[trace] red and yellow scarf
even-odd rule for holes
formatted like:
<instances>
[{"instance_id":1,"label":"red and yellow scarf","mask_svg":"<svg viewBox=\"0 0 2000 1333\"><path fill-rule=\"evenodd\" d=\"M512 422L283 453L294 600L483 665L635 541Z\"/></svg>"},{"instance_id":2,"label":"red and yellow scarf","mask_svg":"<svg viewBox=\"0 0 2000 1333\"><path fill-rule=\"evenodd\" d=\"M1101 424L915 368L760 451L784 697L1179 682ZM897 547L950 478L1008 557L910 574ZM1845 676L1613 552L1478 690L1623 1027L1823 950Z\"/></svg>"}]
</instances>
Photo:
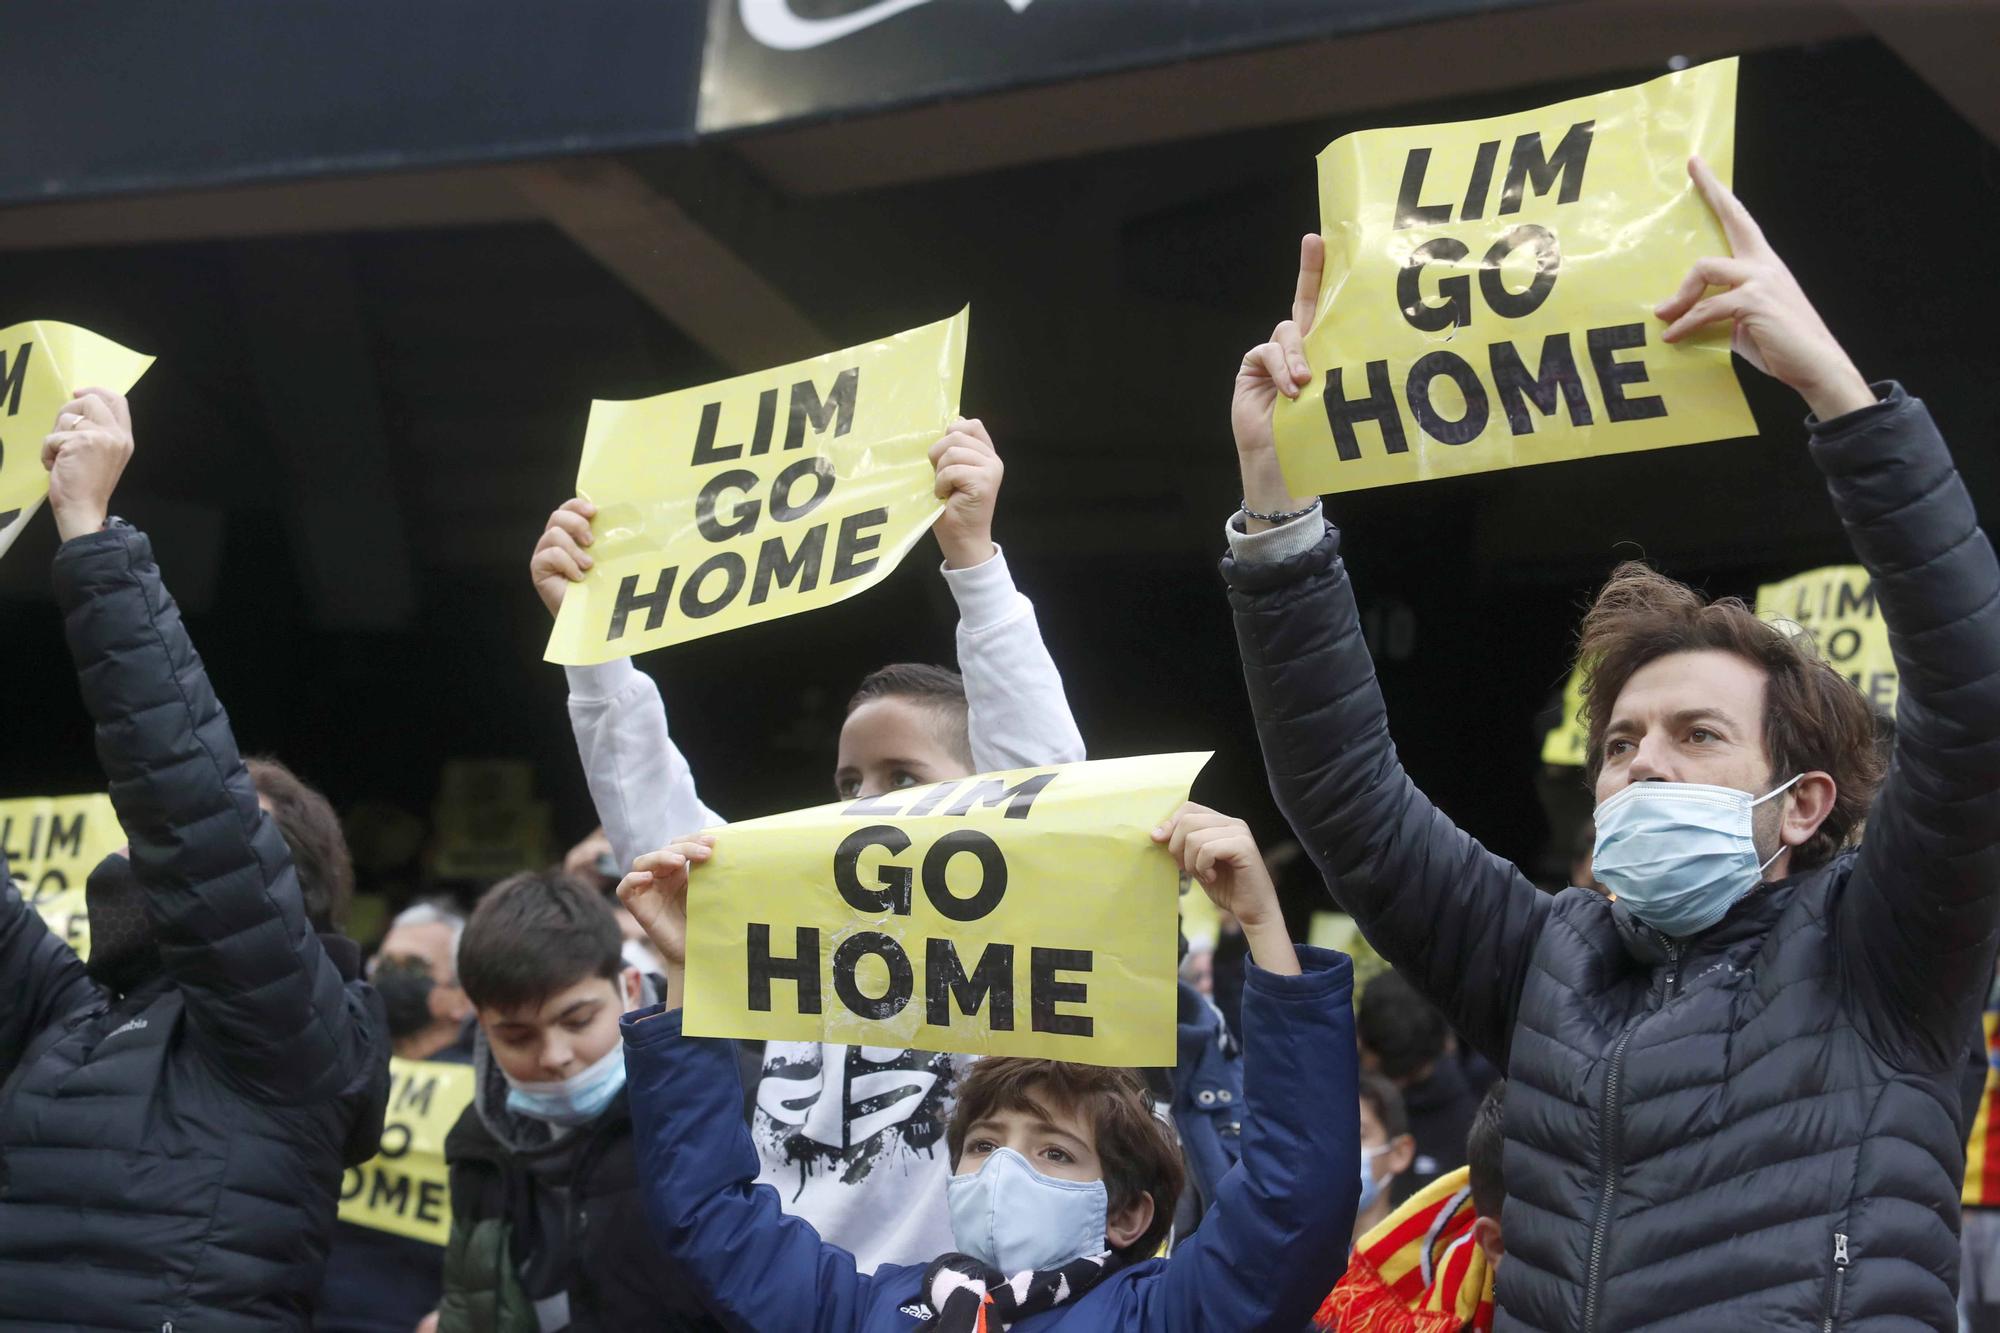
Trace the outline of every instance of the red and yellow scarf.
<instances>
[{"instance_id":1,"label":"red and yellow scarf","mask_svg":"<svg viewBox=\"0 0 2000 1333\"><path fill-rule=\"evenodd\" d=\"M1459 1333L1462 1329L1491 1330L1493 1319L1493 1279L1486 1257L1473 1235L1474 1211L1467 1169L1461 1168L1432 1182L1362 1238L1350 1256L1349 1267L1314 1317L1315 1328L1343 1333Z\"/></svg>"}]
</instances>

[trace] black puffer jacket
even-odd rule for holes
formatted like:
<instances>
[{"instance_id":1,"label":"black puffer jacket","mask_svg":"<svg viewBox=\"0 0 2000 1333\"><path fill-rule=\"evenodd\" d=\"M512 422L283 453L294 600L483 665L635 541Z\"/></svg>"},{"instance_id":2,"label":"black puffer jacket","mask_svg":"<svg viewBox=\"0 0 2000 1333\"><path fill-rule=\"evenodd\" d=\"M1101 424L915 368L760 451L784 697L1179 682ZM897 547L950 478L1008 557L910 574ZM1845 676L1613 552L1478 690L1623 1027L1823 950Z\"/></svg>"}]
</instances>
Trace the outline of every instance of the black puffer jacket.
<instances>
[{"instance_id":1,"label":"black puffer jacket","mask_svg":"<svg viewBox=\"0 0 2000 1333\"><path fill-rule=\"evenodd\" d=\"M263 815L227 723L140 533L121 525L64 543L55 561L55 588L113 798L158 937L164 973L120 999L109 998L10 886L0 893L0 1077L0 1326L36 1328L254 1330L305 1328L328 1242L343 1164L371 1157L379 1140L387 1072L386 1021L374 990L352 979L352 945L346 975L308 925L287 847L276 825Z\"/></svg>"},{"instance_id":2,"label":"black puffer jacket","mask_svg":"<svg viewBox=\"0 0 2000 1333\"><path fill-rule=\"evenodd\" d=\"M1926 410L1893 387L1880 404L1814 429L1813 451L1889 625L1902 681L1896 760L1872 812L1862 849L1754 893L1706 934L1672 946L1587 890L1548 896L1456 828L1414 787L1398 763L1333 530L1309 553L1273 563L1226 562L1242 656L1273 787L1293 826L1373 945L1443 1007L1456 1029L1508 1071L1506 1261L1499 1269L1500 1328L1554 1330L1953 1329L1964 1112L1958 1086L1965 1045L1993 969L2000 888L2000 570Z\"/></svg>"}]
</instances>

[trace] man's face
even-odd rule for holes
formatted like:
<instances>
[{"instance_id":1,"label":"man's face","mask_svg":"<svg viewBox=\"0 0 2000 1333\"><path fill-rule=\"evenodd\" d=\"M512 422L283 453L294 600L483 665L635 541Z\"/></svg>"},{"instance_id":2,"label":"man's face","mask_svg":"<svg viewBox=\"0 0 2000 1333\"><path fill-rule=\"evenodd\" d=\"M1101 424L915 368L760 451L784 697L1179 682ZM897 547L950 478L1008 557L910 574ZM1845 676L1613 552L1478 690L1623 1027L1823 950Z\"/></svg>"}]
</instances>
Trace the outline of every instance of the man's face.
<instances>
[{"instance_id":1,"label":"man's face","mask_svg":"<svg viewBox=\"0 0 2000 1333\"><path fill-rule=\"evenodd\" d=\"M1365 1168L1374 1179L1385 1186L1372 1210L1357 1217L1354 1236L1357 1240L1389 1209L1386 1183L1410 1168L1415 1158L1414 1138L1407 1133L1391 1138L1370 1102L1364 1098L1359 1101L1360 1146L1364 1156Z\"/></svg>"},{"instance_id":2,"label":"man's face","mask_svg":"<svg viewBox=\"0 0 2000 1333\"><path fill-rule=\"evenodd\" d=\"M892 696L872 699L853 710L842 727L834 782L838 799L847 800L877 796L893 790L971 776L971 767L955 754L944 738L942 720L933 706Z\"/></svg>"},{"instance_id":3,"label":"man's face","mask_svg":"<svg viewBox=\"0 0 2000 1333\"><path fill-rule=\"evenodd\" d=\"M1048 1098L1038 1086L1028 1092L1047 1112L1047 1116L1025 1110L997 1110L967 1127L959 1159L952 1165L955 1176L978 1173L998 1149L1009 1148L1027 1160L1041 1175L1081 1182L1104 1180L1104 1168L1098 1153L1093 1124L1084 1116ZM1144 1235L1152 1221L1154 1210L1152 1195L1143 1192L1123 1207L1106 1212L1106 1241L1113 1249L1130 1245Z\"/></svg>"},{"instance_id":4,"label":"man's face","mask_svg":"<svg viewBox=\"0 0 2000 1333\"><path fill-rule=\"evenodd\" d=\"M639 973L628 967L617 980L589 977L545 998L540 1004L511 1009L481 1008L477 1014L495 1058L509 1078L522 1083L553 1082L573 1077L604 1057L620 1040L619 1017L640 1002Z\"/></svg>"},{"instance_id":5,"label":"man's face","mask_svg":"<svg viewBox=\"0 0 2000 1333\"><path fill-rule=\"evenodd\" d=\"M379 961L413 960L421 964L435 983L429 997L430 1012L435 1020L460 1022L470 1010L470 1003L458 984L453 957L453 929L445 923L433 921L395 926L385 935L378 954Z\"/></svg>"},{"instance_id":6,"label":"man's face","mask_svg":"<svg viewBox=\"0 0 2000 1333\"><path fill-rule=\"evenodd\" d=\"M1633 673L1618 696L1605 732L1603 761L1594 792L1599 804L1635 781L1666 781L1721 786L1761 795L1772 785L1763 729L1766 675L1762 668L1736 654L1720 650L1697 650L1663 655Z\"/></svg>"}]
</instances>

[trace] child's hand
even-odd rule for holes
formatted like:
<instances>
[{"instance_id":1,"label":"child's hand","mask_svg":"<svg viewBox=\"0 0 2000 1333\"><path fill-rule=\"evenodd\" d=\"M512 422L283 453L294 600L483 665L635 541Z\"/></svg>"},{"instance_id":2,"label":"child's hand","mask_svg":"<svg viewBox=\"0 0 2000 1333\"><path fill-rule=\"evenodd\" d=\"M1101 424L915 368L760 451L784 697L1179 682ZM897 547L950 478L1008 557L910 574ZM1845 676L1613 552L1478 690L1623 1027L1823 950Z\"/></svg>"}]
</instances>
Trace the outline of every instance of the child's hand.
<instances>
[{"instance_id":1,"label":"child's hand","mask_svg":"<svg viewBox=\"0 0 2000 1333\"><path fill-rule=\"evenodd\" d=\"M1277 898L1275 888L1247 823L1189 801L1152 833L1155 841L1163 843L1184 872L1200 884L1218 909L1233 914L1241 924L1255 961L1266 970L1295 976L1300 970Z\"/></svg>"},{"instance_id":2,"label":"child's hand","mask_svg":"<svg viewBox=\"0 0 2000 1333\"><path fill-rule=\"evenodd\" d=\"M531 557L530 574L534 587L552 616L559 612L568 583L581 581L594 562L585 549L594 542L591 521L597 513L596 506L580 497L566 502L552 513Z\"/></svg>"},{"instance_id":3,"label":"child's hand","mask_svg":"<svg viewBox=\"0 0 2000 1333\"><path fill-rule=\"evenodd\" d=\"M622 879L616 893L667 963L676 973L684 966L686 947L686 899L692 865L707 861L713 855L713 837L695 836L677 840L667 847L638 857L631 872Z\"/></svg>"},{"instance_id":4,"label":"child's hand","mask_svg":"<svg viewBox=\"0 0 2000 1333\"><path fill-rule=\"evenodd\" d=\"M928 452L935 471L934 493L947 505L933 530L948 568L960 569L978 565L991 558L995 549L990 533L1004 469L987 429L976 419L957 418Z\"/></svg>"}]
</instances>

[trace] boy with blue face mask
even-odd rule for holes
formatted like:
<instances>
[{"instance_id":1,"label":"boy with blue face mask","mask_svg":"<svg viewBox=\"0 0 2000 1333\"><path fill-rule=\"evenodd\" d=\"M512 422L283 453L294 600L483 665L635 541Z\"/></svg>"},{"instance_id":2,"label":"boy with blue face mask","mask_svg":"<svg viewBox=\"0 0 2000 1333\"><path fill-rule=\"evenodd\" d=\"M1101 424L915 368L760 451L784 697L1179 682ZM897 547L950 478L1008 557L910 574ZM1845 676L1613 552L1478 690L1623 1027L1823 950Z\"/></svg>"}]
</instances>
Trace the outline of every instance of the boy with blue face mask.
<instances>
[{"instance_id":1,"label":"boy with blue face mask","mask_svg":"<svg viewBox=\"0 0 2000 1333\"><path fill-rule=\"evenodd\" d=\"M656 982L623 963L619 925L605 897L558 873L529 872L507 879L487 892L466 922L457 953L459 981L477 1016L474 1098L446 1139L452 1224L445 1260L439 1332L555 1333L571 1328L716 1329L687 1279L650 1244L641 1215L619 1017L658 996Z\"/></svg>"},{"instance_id":2,"label":"boy with blue face mask","mask_svg":"<svg viewBox=\"0 0 2000 1333\"><path fill-rule=\"evenodd\" d=\"M1291 944L1256 843L1243 823L1190 803L1154 833L1185 871L1243 925L1253 955L1244 1000L1245 1124L1240 1165L1225 1178L1200 1229L1165 1258L1158 1257L1182 1178L1171 1129L1156 1119L1145 1087L1129 1073L1052 1061L994 1058L978 1062L966 1078L947 1133L953 1173L945 1188L956 1249L921 1266L884 1265L869 1276L801 1219L784 1215L776 1190L756 1184L758 1160L737 1114L731 1043L682 1036L680 1008L689 871L715 855L709 839L689 838L642 857L618 890L670 966L666 1002L624 1019L634 1121L649 1216L657 1239L729 1325L772 1333L854 1333L920 1329L951 1333L1300 1329L1343 1266L1358 1190L1356 1063L1347 957Z\"/></svg>"}]
</instances>

